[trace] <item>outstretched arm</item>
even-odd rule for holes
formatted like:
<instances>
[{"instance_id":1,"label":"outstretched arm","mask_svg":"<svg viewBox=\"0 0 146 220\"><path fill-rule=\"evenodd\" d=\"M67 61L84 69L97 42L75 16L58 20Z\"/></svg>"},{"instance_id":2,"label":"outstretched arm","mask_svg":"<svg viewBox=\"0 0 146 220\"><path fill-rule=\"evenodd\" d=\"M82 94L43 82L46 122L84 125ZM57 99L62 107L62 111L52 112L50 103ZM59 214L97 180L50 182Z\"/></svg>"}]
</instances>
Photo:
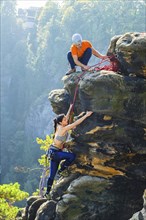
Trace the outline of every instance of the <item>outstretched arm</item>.
<instances>
[{"instance_id":1,"label":"outstretched arm","mask_svg":"<svg viewBox=\"0 0 146 220\"><path fill-rule=\"evenodd\" d=\"M105 59L109 57L108 56L100 54L99 52L92 47L92 54L97 57L101 59Z\"/></svg>"},{"instance_id":2,"label":"outstretched arm","mask_svg":"<svg viewBox=\"0 0 146 220\"><path fill-rule=\"evenodd\" d=\"M64 127L65 130L68 131L74 128L81 123L94 112L90 111L88 111L86 114L79 119L75 121L75 122Z\"/></svg>"},{"instance_id":3,"label":"outstretched arm","mask_svg":"<svg viewBox=\"0 0 146 220\"><path fill-rule=\"evenodd\" d=\"M70 106L66 115L67 120L69 120L69 118L71 111L73 107L73 104L70 104Z\"/></svg>"},{"instance_id":4,"label":"outstretched arm","mask_svg":"<svg viewBox=\"0 0 146 220\"><path fill-rule=\"evenodd\" d=\"M74 117L75 122L77 119L78 121L78 119L86 114L86 112L81 112L80 114Z\"/></svg>"}]
</instances>

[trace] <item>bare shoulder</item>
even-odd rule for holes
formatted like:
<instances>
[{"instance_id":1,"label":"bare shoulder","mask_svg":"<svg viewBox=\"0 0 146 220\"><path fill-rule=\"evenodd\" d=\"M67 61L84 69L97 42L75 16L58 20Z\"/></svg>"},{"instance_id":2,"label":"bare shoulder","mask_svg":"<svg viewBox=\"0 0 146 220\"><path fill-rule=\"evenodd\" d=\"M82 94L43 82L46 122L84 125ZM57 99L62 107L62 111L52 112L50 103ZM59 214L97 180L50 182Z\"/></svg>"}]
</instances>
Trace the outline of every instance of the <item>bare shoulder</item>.
<instances>
[{"instance_id":1,"label":"bare shoulder","mask_svg":"<svg viewBox=\"0 0 146 220\"><path fill-rule=\"evenodd\" d=\"M64 127L60 125L59 125L57 129L57 131L58 135L62 136L63 135L66 133L66 129L64 128L67 126Z\"/></svg>"}]
</instances>

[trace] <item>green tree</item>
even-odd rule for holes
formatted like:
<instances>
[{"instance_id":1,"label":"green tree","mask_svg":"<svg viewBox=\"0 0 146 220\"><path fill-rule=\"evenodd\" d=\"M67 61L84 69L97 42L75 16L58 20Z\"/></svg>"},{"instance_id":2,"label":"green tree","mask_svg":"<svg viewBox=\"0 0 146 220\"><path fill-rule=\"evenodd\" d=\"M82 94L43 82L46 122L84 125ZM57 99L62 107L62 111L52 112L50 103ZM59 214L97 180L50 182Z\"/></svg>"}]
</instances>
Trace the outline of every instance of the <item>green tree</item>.
<instances>
[{"instance_id":1,"label":"green tree","mask_svg":"<svg viewBox=\"0 0 146 220\"><path fill-rule=\"evenodd\" d=\"M18 212L19 208L15 206L14 205L15 202L23 200L29 196L30 195L26 192L20 190L20 185L17 183L13 183L15 184L9 183L11 184L6 184L0 185L0 219L10 220L14 220Z\"/></svg>"},{"instance_id":2,"label":"green tree","mask_svg":"<svg viewBox=\"0 0 146 220\"><path fill-rule=\"evenodd\" d=\"M40 146L40 149L46 152L47 152L47 151L52 143L53 143L53 137L54 136L50 135L51 136L47 135L45 140L44 140L40 138L36 138L37 144L41 145ZM46 154L43 154L39 160L38 158L38 162L45 167L47 165L49 164L46 164L46 159L45 161Z\"/></svg>"}]
</instances>

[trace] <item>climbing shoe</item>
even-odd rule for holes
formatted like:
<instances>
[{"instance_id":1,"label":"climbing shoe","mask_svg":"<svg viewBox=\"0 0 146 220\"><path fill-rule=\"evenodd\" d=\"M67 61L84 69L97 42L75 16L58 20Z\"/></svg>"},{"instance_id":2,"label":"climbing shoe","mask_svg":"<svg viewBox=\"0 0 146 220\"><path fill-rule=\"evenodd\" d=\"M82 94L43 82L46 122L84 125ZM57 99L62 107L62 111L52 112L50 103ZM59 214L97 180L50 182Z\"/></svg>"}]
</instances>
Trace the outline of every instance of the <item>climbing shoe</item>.
<instances>
[{"instance_id":1,"label":"climbing shoe","mask_svg":"<svg viewBox=\"0 0 146 220\"><path fill-rule=\"evenodd\" d=\"M65 170L61 171L59 169L58 174L60 177L61 179L61 177L65 177L69 176L69 170L66 168Z\"/></svg>"},{"instance_id":2,"label":"climbing shoe","mask_svg":"<svg viewBox=\"0 0 146 220\"><path fill-rule=\"evenodd\" d=\"M70 69L66 74L66 75L70 75L72 73L76 72L76 69L74 68L72 69Z\"/></svg>"}]
</instances>

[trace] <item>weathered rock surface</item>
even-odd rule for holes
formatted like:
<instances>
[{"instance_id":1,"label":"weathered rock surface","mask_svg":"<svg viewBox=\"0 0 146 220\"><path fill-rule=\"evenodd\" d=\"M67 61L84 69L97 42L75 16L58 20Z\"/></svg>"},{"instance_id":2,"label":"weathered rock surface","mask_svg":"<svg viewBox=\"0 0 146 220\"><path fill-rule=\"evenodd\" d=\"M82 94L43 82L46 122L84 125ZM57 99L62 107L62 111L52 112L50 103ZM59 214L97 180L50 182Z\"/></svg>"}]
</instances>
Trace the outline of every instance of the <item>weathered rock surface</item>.
<instances>
[{"instance_id":1,"label":"weathered rock surface","mask_svg":"<svg viewBox=\"0 0 146 220\"><path fill-rule=\"evenodd\" d=\"M43 220L47 219L58 220L127 220L137 211L141 209L142 205L141 197L146 186L146 91L146 84L145 73L146 63L145 59L146 49L145 43L146 39L144 34L129 33L122 36L116 36L111 42L108 53L117 55L119 60L121 69L118 73L104 70L92 73L86 72L81 78L78 84L78 91L75 103L74 110L76 115L83 111L92 110L94 113L72 132L72 141L69 148L77 155L75 163L69 169L69 176L58 181L51 193L52 199L42 204L37 211L35 220ZM63 89L53 91L48 95L55 114L66 113L70 103L73 99L77 81L81 73L79 72L71 75L63 77L64 85ZM32 203L27 211L31 213ZM133 72L135 75L128 75Z\"/></svg>"},{"instance_id":2,"label":"weathered rock surface","mask_svg":"<svg viewBox=\"0 0 146 220\"><path fill-rule=\"evenodd\" d=\"M145 190L143 195L143 199L144 201L142 210L139 211L132 216L133 217L129 219L132 220L146 220L146 190Z\"/></svg>"},{"instance_id":3,"label":"weathered rock surface","mask_svg":"<svg viewBox=\"0 0 146 220\"><path fill-rule=\"evenodd\" d=\"M51 220L55 218L56 214L56 202L52 200L46 202L41 206L40 207L37 212L37 214L35 220Z\"/></svg>"},{"instance_id":4,"label":"weathered rock surface","mask_svg":"<svg viewBox=\"0 0 146 220\"><path fill-rule=\"evenodd\" d=\"M130 214L141 204L141 194L145 187L146 175L145 176L146 164L146 80L143 78L128 76L123 76L116 73L102 70L101 72L86 73L79 82L78 92L75 104L75 113L78 114L82 111L91 110L94 112L92 116L75 129L72 135L74 140L73 144L73 150L77 155L76 163L72 168L74 172L78 172L85 175L110 179L108 189L103 189L102 193L96 193L93 180L90 184L92 190L88 187L82 186L84 191L89 188L89 195L96 195L97 201L92 198L92 203L86 194L81 198L79 193L76 188L73 193L76 197L71 197L67 193L67 197L71 199L71 203L75 206L75 211L72 210L72 205L68 207L64 202L64 196L60 202L59 209L62 204L62 212L58 212L59 219L104 219L126 220L130 218ZM58 114L62 112L66 112L69 105L73 97L76 85L75 86L79 73L64 78L64 89L56 91L52 91L49 96L54 112ZM83 203L83 199L87 197L88 205ZM81 207L77 210L76 203ZM94 211L89 210L90 205ZM63 110L57 109L57 106ZM101 209L104 205L104 211ZM74 217L71 218L71 212ZM134 201L138 201L137 205ZM96 185L98 190L98 183ZM66 102L68 105L64 105ZM100 204L98 201L102 201Z\"/></svg>"},{"instance_id":5,"label":"weathered rock surface","mask_svg":"<svg viewBox=\"0 0 146 220\"><path fill-rule=\"evenodd\" d=\"M120 62L121 66L121 70L124 75L129 75L127 74L133 73L137 76L146 78L146 33L126 33L126 34L118 36L113 37L111 41L111 43L108 49L108 54L111 55L115 55L118 59Z\"/></svg>"}]
</instances>

